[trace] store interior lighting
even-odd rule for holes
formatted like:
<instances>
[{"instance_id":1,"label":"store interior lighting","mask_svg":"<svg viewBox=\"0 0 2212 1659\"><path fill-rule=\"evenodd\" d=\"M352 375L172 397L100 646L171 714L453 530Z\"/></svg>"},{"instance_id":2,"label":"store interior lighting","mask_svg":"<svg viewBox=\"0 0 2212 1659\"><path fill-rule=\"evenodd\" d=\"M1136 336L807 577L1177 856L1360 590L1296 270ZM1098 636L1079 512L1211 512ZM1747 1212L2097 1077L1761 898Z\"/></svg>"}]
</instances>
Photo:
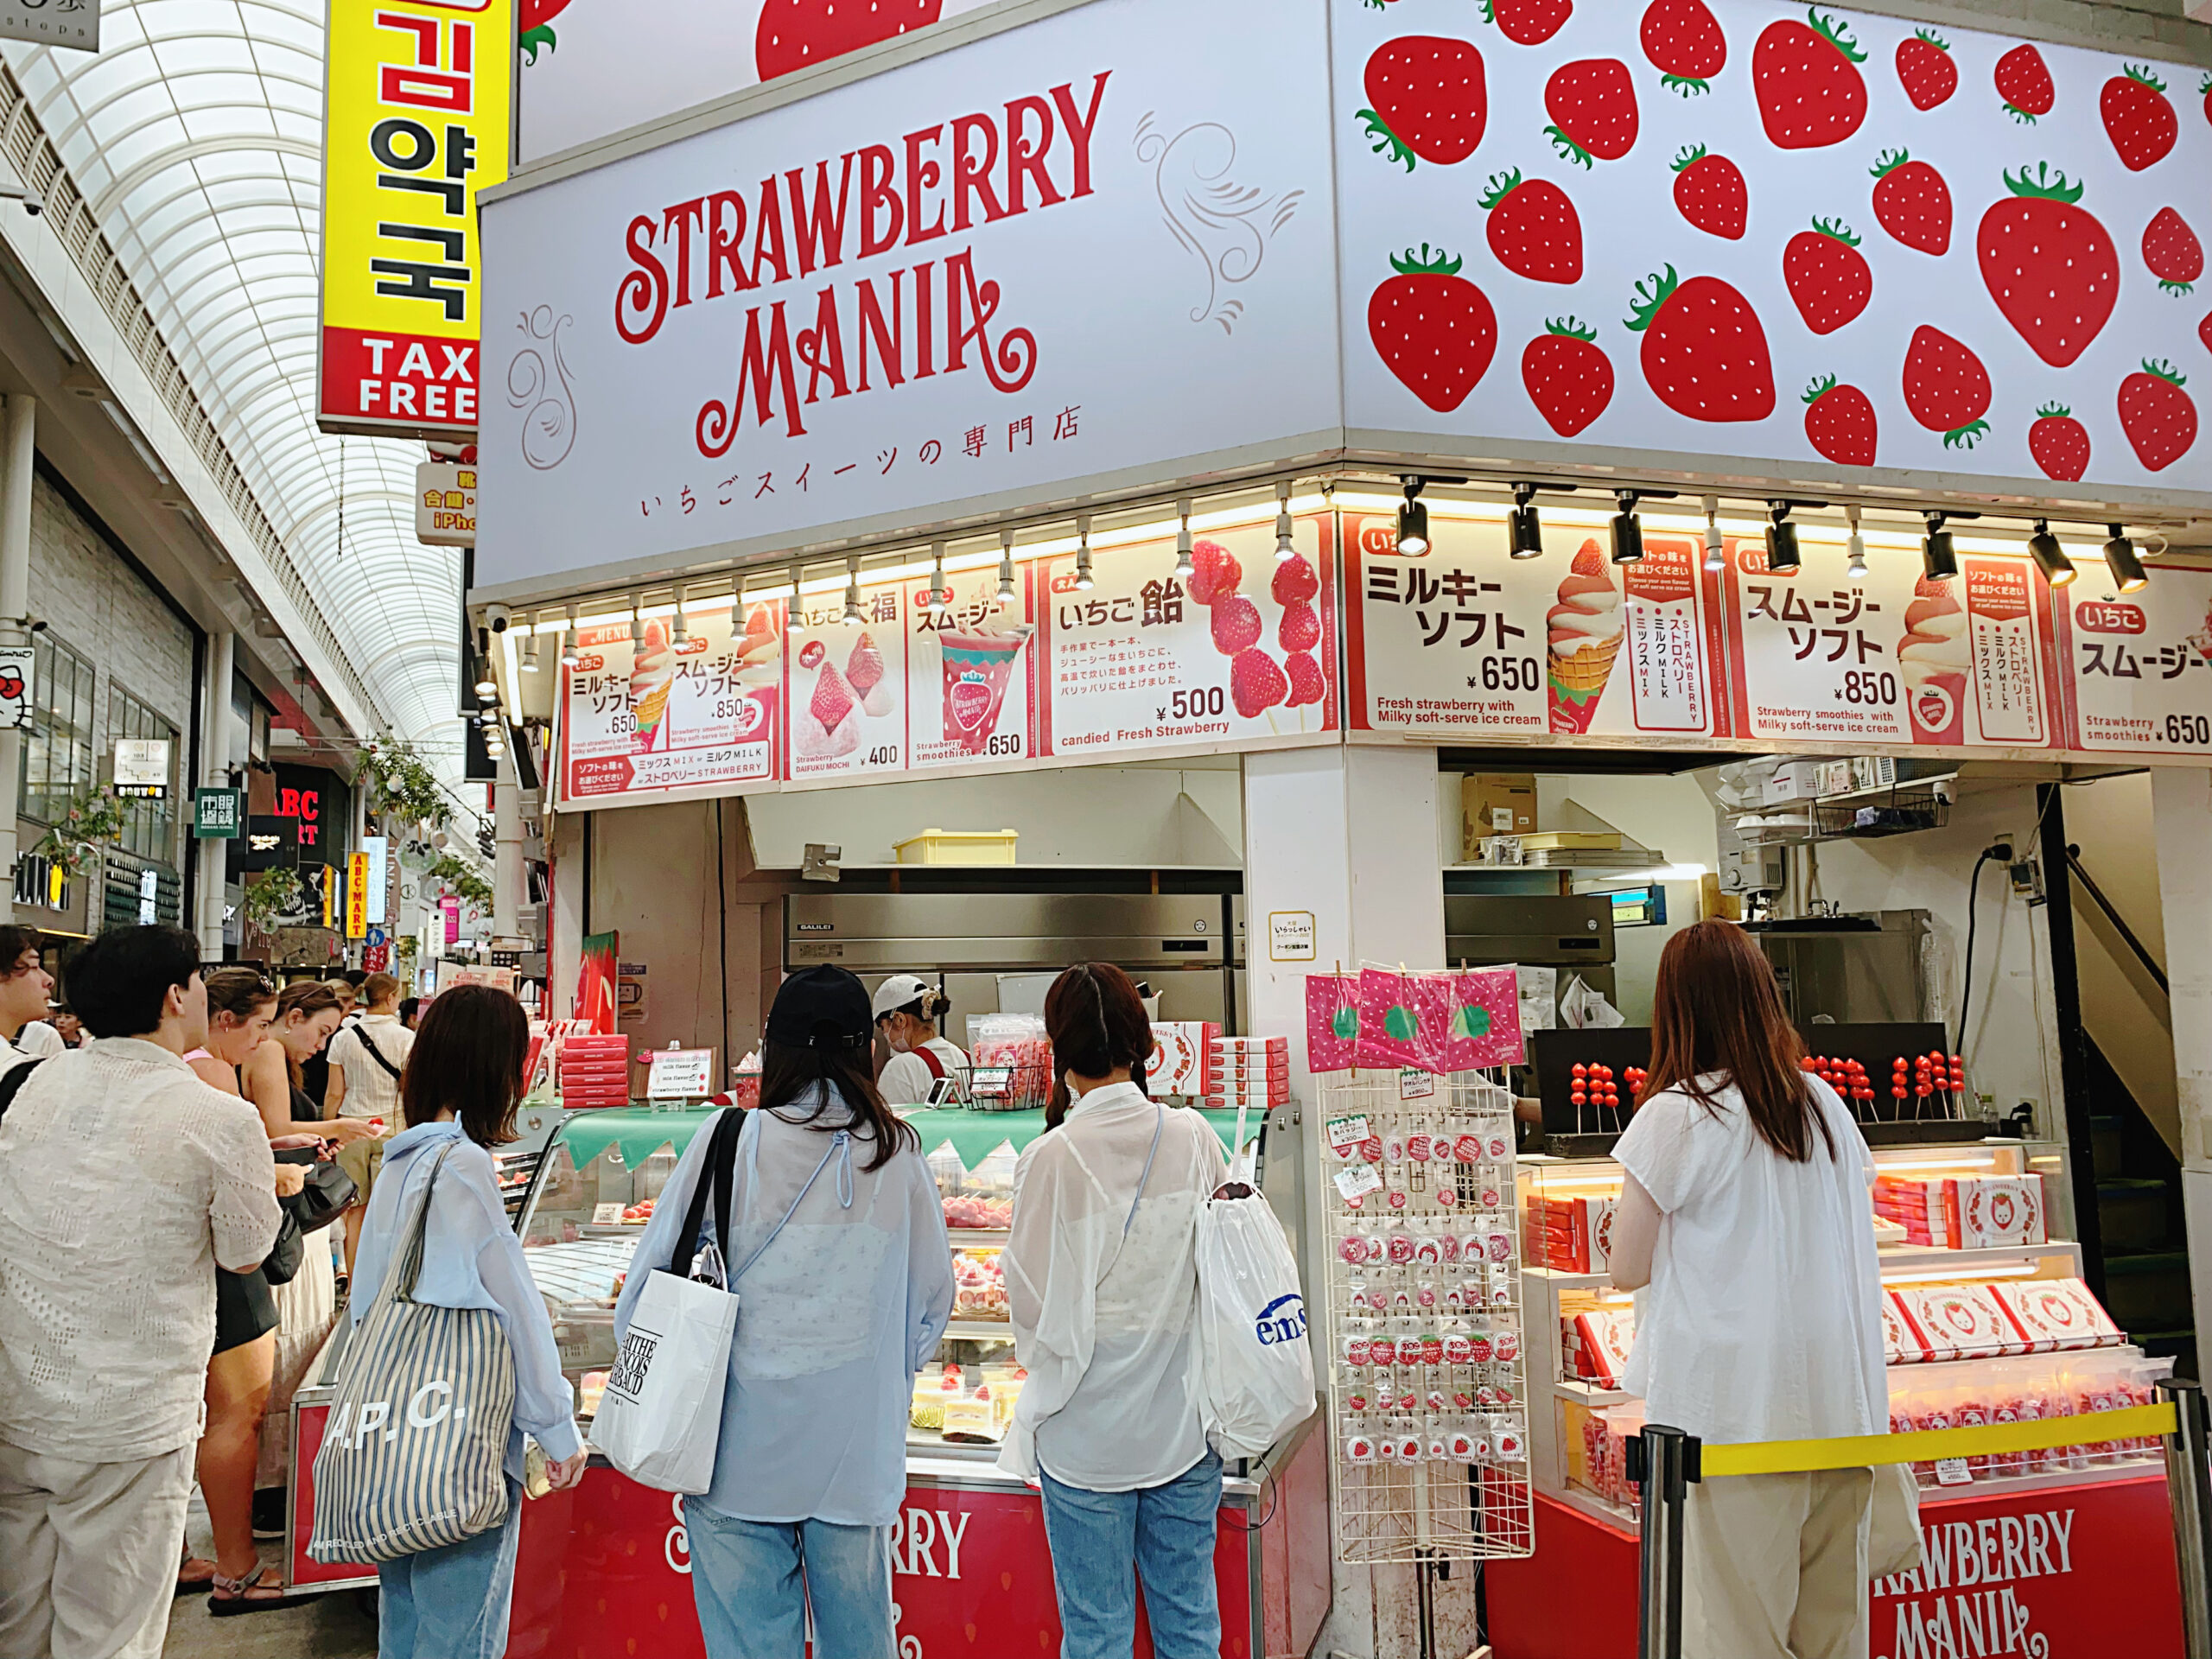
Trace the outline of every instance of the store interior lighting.
<instances>
[{"instance_id":1,"label":"store interior lighting","mask_svg":"<svg viewBox=\"0 0 2212 1659\"><path fill-rule=\"evenodd\" d=\"M861 560L855 556L849 557L847 566L848 577L842 621L846 627L858 627L865 622L866 615L862 609L860 581Z\"/></svg>"},{"instance_id":2,"label":"store interior lighting","mask_svg":"<svg viewBox=\"0 0 2212 1659\"><path fill-rule=\"evenodd\" d=\"M2124 594L2139 591L2148 585L2148 576L2137 554L2133 542L2126 535L2122 524L2113 524L2107 526L2107 537L2101 551L2117 591Z\"/></svg>"},{"instance_id":3,"label":"store interior lighting","mask_svg":"<svg viewBox=\"0 0 2212 1659\"><path fill-rule=\"evenodd\" d=\"M1414 557L1426 555L1430 547L1428 511L1420 498L1425 482L1419 476L1408 475L1403 480L1404 495L1397 509L1395 550L1402 556Z\"/></svg>"},{"instance_id":4,"label":"store interior lighting","mask_svg":"<svg viewBox=\"0 0 2212 1659\"><path fill-rule=\"evenodd\" d=\"M1707 573L1718 574L1726 569L1725 537L1719 520L1719 500L1718 497L1707 496L1703 500L1706 519L1703 533L1704 555L1703 568Z\"/></svg>"},{"instance_id":5,"label":"store interior lighting","mask_svg":"<svg viewBox=\"0 0 2212 1659\"><path fill-rule=\"evenodd\" d=\"M1849 532L1848 546L1849 556L1847 575L1852 582L1863 582L1868 575L1866 544L1861 528L1861 510L1855 503L1846 506L1846 517Z\"/></svg>"},{"instance_id":6,"label":"store interior lighting","mask_svg":"<svg viewBox=\"0 0 2212 1659\"><path fill-rule=\"evenodd\" d=\"M1927 529L1922 545L1924 576L1931 582L1948 582L1958 575L1958 567L1954 534L1946 528L1947 516L1940 512L1929 512L1925 515Z\"/></svg>"},{"instance_id":7,"label":"store interior lighting","mask_svg":"<svg viewBox=\"0 0 2212 1659\"><path fill-rule=\"evenodd\" d=\"M480 702L496 702L499 688L487 666L480 670L479 677L474 683L474 690Z\"/></svg>"},{"instance_id":8,"label":"store interior lighting","mask_svg":"<svg viewBox=\"0 0 2212 1659\"><path fill-rule=\"evenodd\" d=\"M2028 550L2050 586L2061 587L2075 581L2078 572L2056 537L2050 530L2047 521L2037 519L2027 543Z\"/></svg>"},{"instance_id":9,"label":"store interior lighting","mask_svg":"<svg viewBox=\"0 0 2212 1659\"><path fill-rule=\"evenodd\" d=\"M1013 532L1007 531L1002 536L1002 552L999 569L995 607L1002 611L1011 607L1016 596Z\"/></svg>"},{"instance_id":10,"label":"store interior lighting","mask_svg":"<svg viewBox=\"0 0 2212 1659\"><path fill-rule=\"evenodd\" d=\"M1078 542L1074 587L1079 591L1090 591L1095 584L1090 542L1091 518L1085 516L1078 520Z\"/></svg>"},{"instance_id":11,"label":"store interior lighting","mask_svg":"<svg viewBox=\"0 0 2212 1659\"><path fill-rule=\"evenodd\" d=\"M1540 556L1542 551L1541 527L1539 512L1534 503L1535 486L1527 483L1516 483L1513 487L1515 504L1510 517L1510 556L1517 561Z\"/></svg>"},{"instance_id":12,"label":"store interior lighting","mask_svg":"<svg viewBox=\"0 0 2212 1659\"><path fill-rule=\"evenodd\" d=\"M642 595L632 595L629 610L629 623L631 638L633 646L641 645L644 638L644 617L642 610Z\"/></svg>"},{"instance_id":13,"label":"store interior lighting","mask_svg":"<svg viewBox=\"0 0 2212 1659\"><path fill-rule=\"evenodd\" d=\"M1615 566L1640 562L1644 556L1643 532L1637 510L1640 498L1637 491L1622 490L1616 493L1619 511L1610 521L1611 557Z\"/></svg>"},{"instance_id":14,"label":"store interior lighting","mask_svg":"<svg viewBox=\"0 0 2212 1659\"><path fill-rule=\"evenodd\" d=\"M1768 566L1770 571L1784 574L1796 573L1801 567L1801 556L1797 526L1789 520L1793 505L1786 500L1771 503L1765 538Z\"/></svg>"},{"instance_id":15,"label":"store interior lighting","mask_svg":"<svg viewBox=\"0 0 2212 1659\"><path fill-rule=\"evenodd\" d=\"M791 602L787 608L786 632L797 636L808 631L803 601L803 571L800 565L794 563L791 569L790 586L787 591L791 596Z\"/></svg>"},{"instance_id":16,"label":"store interior lighting","mask_svg":"<svg viewBox=\"0 0 2212 1659\"><path fill-rule=\"evenodd\" d=\"M690 638L685 608L686 589L679 584L675 590L675 609L671 627L671 642L679 647L687 643Z\"/></svg>"},{"instance_id":17,"label":"store interior lighting","mask_svg":"<svg viewBox=\"0 0 2212 1659\"><path fill-rule=\"evenodd\" d=\"M1275 525L1276 543L1275 556L1278 563L1285 563L1296 556L1294 521L1290 511L1292 487L1291 480L1283 480L1277 485L1278 509ZM1088 519L1082 522L1086 540ZM1084 556L1087 561L1087 549Z\"/></svg>"},{"instance_id":18,"label":"store interior lighting","mask_svg":"<svg viewBox=\"0 0 2212 1659\"><path fill-rule=\"evenodd\" d=\"M945 544L940 542L933 544L931 550L931 584L929 595L929 605L932 617L941 622L949 611L950 603L949 580L946 575Z\"/></svg>"},{"instance_id":19,"label":"store interior lighting","mask_svg":"<svg viewBox=\"0 0 2212 1659\"><path fill-rule=\"evenodd\" d=\"M574 669L580 664L580 654L577 638L577 607L571 605L566 607L565 620L563 624L563 639L560 663L564 669Z\"/></svg>"}]
</instances>

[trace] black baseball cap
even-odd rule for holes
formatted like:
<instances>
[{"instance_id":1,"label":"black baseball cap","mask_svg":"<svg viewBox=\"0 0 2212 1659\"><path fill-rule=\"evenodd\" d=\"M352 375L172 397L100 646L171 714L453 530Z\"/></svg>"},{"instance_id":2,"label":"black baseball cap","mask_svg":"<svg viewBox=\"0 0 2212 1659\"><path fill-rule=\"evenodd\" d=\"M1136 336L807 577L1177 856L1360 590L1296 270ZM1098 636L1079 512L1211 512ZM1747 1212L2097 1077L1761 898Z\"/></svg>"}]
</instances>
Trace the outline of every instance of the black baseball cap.
<instances>
[{"instance_id":1,"label":"black baseball cap","mask_svg":"<svg viewBox=\"0 0 2212 1659\"><path fill-rule=\"evenodd\" d=\"M827 964L804 969L785 978L777 991L765 1030L767 1041L794 1047L865 1048L873 1039L870 1000L860 980L847 970Z\"/></svg>"}]
</instances>

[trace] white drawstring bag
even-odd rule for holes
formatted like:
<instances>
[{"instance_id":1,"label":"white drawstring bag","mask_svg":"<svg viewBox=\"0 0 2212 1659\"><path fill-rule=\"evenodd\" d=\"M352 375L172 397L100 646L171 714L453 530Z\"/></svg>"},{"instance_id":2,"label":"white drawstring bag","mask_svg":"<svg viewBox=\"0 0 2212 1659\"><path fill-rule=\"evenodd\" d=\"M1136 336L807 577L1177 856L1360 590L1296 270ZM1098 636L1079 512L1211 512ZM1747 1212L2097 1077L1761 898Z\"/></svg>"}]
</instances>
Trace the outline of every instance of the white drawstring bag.
<instances>
[{"instance_id":1,"label":"white drawstring bag","mask_svg":"<svg viewBox=\"0 0 2212 1659\"><path fill-rule=\"evenodd\" d=\"M1248 1186L1242 1197L1210 1198L1198 1216L1198 1332L1204 1413L1209 1438L1224 1457L1257 1457L1274 1446L1315 1410L1316 1389L1298 1266L1287 1236L1266 1199Z\"/></svg>"}]
</instances>

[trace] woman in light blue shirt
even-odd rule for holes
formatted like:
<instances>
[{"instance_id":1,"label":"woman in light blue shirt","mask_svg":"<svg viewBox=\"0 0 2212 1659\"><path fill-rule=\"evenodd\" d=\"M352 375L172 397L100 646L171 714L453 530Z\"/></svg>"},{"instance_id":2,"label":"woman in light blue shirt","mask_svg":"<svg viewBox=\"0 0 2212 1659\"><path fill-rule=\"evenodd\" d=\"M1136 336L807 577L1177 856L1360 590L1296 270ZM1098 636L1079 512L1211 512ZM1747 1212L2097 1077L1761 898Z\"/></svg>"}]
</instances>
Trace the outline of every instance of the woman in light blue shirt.
<instances>
[{"instance_id":1,"label":"woman in light blue shirt","mask_svg":"<svg viewBox=\"0 0 2212 1659\"><path fill-rule=\"evenodd\" d=\"M525 1435L537 1440L553 1463L552 1484L562 1489L580 1481L588 1460L546 1311L499 1196L488 1147L511 1141L528 1046L528 1019L512 995L490 987L462 986L440 995L424 1017L399 1085L406 1128L388 1144L361 1232L349 1302L356 1325L373 1306L408 1211L435 1170L415 1300L443 1307L484 1309L497 1313L512 1352L517 1390L505 1462L510 1500L505 1524L460 1542L381 1564L378 1659L500 1659L505 1652L522 1497Z\"/></svg>"},{"instance_id":2,"label":"woman in light blue shirt","mask_svg":"<svg viewBox=\"0 0 2212 1659\"><path fill-rule=\"evenodd\" d=\"M784 981L765 1031L760 1109L748 1115L734 1148L728 1241L709 1203L700 1239L714 1238L741 1301L711 1487L684 1502L693 1590L709 1659L802 1659L810 1603L816 1659L890 1659L897 1653L889 1560L890 1531L906 1492L906 1440L913 1376L938 1345L954 1301L950 1250L939 1200L915 1132L887 1109L870 1079L871 1006L859 980L841 969L821 966ZM692 1270L671 1261L715 1136L696 1134L659 1199L634 1257L615 1318L618 1348L651 1269Z\"/></svg>"}]
</instances>

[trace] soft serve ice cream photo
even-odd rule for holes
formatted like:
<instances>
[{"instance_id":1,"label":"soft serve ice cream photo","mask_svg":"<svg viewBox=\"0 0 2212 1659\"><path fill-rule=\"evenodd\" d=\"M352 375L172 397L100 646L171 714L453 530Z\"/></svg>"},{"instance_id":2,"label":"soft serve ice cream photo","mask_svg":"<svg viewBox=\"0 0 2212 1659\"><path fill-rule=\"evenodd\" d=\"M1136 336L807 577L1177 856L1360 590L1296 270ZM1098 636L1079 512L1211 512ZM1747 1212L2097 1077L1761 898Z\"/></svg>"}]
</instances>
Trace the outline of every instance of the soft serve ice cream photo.
<instances>
[{"instance_id":1,"label":"soft serve ice cream photo","mask_svg":"<svg viewBox=\"0 0 2212 1659\"><path fill-rule=\"evenodd\" d=\"M629 680L629 702L634 721L634 747L639 753L652 752L664 726L676 674L676 658L666 623L656 618L645 623L640 642L636 645Z\"/></svg>"},{"instance_id":2,"label":"soft serve ice cream photo","mask_svg":"<svg viewBox=\"0 0 2212 1659\"><path fill-rule=\"evenodd\" d=\"M1621 594L1614 584L1597 540L1585 540L1559 587L1557 601L1547 614L1550 727L1554 733L1587 733L1622 645L1624 635Z\"/></svg>"},{"instance_id":3,"label":"soft serve ice cream photo","mask_svg":"<svg viewBox=\"0 0 2212 1659\"><path fill-rule=\"evenodd\" d=\"M1963 741L1965 696L1972 664L1967 613L1955 590L1958 582L1936 582L1923 576L1916 582L1904 618L1905 632L1897 649L1899 672L1916 741L1955 744Z\"/></svg>"}]
</instances>

